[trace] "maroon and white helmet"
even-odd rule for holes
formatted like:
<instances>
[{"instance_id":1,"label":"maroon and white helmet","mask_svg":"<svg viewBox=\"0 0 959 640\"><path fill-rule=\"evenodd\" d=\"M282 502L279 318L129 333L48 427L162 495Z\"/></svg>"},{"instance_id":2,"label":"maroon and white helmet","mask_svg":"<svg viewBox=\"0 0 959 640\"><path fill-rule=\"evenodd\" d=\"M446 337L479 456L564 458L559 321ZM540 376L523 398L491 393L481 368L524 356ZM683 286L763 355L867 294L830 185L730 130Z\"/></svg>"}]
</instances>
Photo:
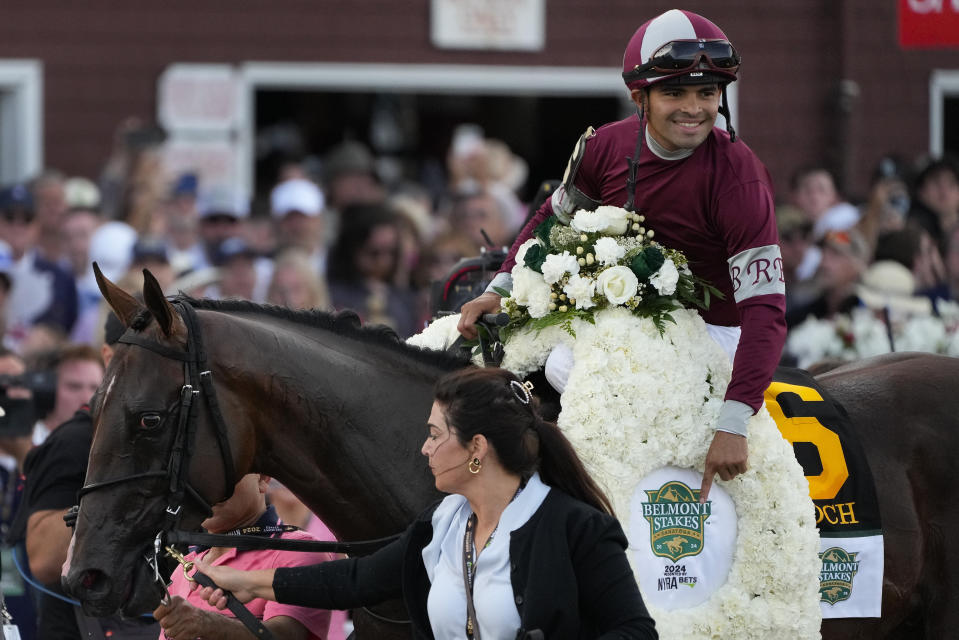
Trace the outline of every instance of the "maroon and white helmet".
<instances>
[{"instance_id":1,"label":"maroon and white helmet","mask_svg":"<svg viewBox=\"0 0 959 640\"><path fill-rule=\"evenodd\" d=\"M635 32L625 50L623 62L623 77L629 89L641 89L655 83L665 82L687 84L726 83L735 81L740 63L740 57L721 29L704 17L688 11L672 9L645 23Z\"/></svg>"}]
</instances>

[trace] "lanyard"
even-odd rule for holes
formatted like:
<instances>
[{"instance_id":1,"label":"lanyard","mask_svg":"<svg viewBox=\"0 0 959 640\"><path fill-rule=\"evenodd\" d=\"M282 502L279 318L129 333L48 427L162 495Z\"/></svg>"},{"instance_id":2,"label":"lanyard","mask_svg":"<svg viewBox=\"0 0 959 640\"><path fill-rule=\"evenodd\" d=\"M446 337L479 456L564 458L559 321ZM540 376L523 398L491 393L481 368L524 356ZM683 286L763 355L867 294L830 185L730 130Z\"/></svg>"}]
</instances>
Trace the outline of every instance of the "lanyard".
<instances>
[{"instance_id":1,"label":"lanyard","mask_svg":"<svg viewBox=\"0 0 959 640\"><path fill-rule=\"evenodd\" d=\"M474 550L474 529L477 523L477 515L472 512L467 521L464 535L463 550L463 559L464 579L466 590L467 608L466 635L468 640L480 640L473 601L473 589L476 572L477 555ZM499 523L498 521L485 544L484 549L490 546L498 529ZM516 499L523 487L522 482L511 499L510 503Z\"/></svg>"}]
</instances>

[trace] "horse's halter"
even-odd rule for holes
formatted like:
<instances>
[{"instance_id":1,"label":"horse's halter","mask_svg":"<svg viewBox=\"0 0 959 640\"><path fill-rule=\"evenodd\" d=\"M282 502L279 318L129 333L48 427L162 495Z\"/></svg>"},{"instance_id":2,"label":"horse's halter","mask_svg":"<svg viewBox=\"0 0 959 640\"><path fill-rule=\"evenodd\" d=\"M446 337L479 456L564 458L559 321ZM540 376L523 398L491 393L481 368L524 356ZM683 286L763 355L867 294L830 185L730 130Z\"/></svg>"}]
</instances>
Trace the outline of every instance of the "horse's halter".
<instances>
[{"instance_id":1,"label":"horse's halter","mask_svg":"<svg viewBox=\"0 0 959 640\"><path fill-rule=\"evenodd\" d=\"M203 344L196 310L187 302L173 300L172 304L187 327L187 351L171 348L156 341L144 338L133 329L129 329L119 338L119 342L139 346L167 358L184 362L184 383L180 392L176 431L166 468L126 476L85 485L79 492L79 498L95 490L149 477L166 477L168 481L164 528L158 535L158 541L163 533L177 529L184 497L189 496L210 515L212 511L211 506L187 481L196 435L200 394L204 397L215 427L215 432L223 462L226 487L231 489L236 483L235 469L225 423L221 412Z\"/></svg>"}]
</instances>

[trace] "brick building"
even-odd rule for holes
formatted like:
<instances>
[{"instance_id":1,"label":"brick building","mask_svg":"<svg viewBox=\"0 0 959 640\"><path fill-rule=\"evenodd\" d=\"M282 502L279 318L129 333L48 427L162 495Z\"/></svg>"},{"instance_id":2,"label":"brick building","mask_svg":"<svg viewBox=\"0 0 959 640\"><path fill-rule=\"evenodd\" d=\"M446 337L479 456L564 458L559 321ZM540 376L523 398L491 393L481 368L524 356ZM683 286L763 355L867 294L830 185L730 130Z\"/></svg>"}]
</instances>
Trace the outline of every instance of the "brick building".
<instances>
[{"instance_id":1,"label":"brick building","mask_svg":"<svg viewBox=\"0 0 959 640\"><path fill-rule=\"evenodd\" d=\"M124 0L5 0L0 7L0 177L5 182L50 165L71 174L96 175L107 157L118 124L127 117L175 122L170 137L192 152L208 143L215 161L234 163L219 170L234 173L246 188L262 190L270 178L257 149L267 131L287 123L303 129L305 152L319 154L348 134L401 158L432 156L440 161L455 123L474 120L530 161L530 182L560 175L574 140L583 129L621 116L629 109L618 73L624 46L639 23L673 6L663 0L544 0L541 45L506 49L448 48L435 34L434 0L233 0L165 0L156 4ZM894 151L910 159L947 150L959 152L959 47L901 47L898 12L914 10L952 20L959 10L952 0L729 0L723 3L688 0L683 7L705 14L725 30L745 59L734 97L734 125L771 170L779 193L785 195L790 173L801 164L824 161L837 172L848 195L863 195L878 158ZM476 19L501 19L516 7L538 1L486 0Z\"/></svg>"}]
</instances>

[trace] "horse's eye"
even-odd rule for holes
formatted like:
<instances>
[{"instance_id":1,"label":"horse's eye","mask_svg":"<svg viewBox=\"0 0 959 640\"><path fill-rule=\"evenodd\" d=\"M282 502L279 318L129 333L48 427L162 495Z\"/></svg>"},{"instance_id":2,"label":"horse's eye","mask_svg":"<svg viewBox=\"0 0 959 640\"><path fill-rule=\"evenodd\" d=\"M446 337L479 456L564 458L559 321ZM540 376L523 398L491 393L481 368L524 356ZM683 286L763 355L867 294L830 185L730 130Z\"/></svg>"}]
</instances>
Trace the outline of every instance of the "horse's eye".
<instances>
[{"instance_id":1,"label":"horse's eye","mask_svg":"<svg viewBox=\"0 0 959 640\"><path fill-rule=\"evenodd\" d=\"M142 416L140 422L140 426L146 429L151 429L155 428L159 426L162 420L161 415L150 413L152 414L146 414Z\"/></svg>"}]
</instances>

